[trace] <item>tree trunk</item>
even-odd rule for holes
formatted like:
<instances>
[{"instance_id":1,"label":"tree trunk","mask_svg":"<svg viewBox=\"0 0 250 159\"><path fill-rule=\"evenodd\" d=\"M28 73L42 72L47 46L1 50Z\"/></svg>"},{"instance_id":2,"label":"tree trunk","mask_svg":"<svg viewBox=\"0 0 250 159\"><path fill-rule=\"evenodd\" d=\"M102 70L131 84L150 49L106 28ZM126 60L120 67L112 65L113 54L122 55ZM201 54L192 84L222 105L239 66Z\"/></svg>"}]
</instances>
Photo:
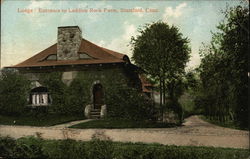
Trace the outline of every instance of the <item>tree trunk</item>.
<instances>
[{"instance_id":1,"label":"tree trunk","mask_svg":"<svg viewBox=\"0 0 250 159\"><path fill-rule=\"evenodd\" d=\"M170 87L169 92L169 96L171 101L174 101L174 90L173 81L172 83L171 81L170 85L169 89Z\"/></svg>"},{"instance_id":2,"label":"tree trunk","mask_svg":"<svg viewBox=\"0 0 250 159\"><path fill-rule=\"evenodd\" d=\"M162 108L162 78L160 76L160 108Z\"/></svg>"},{"instance_id":3,"label":"tree trunk","mask_svg":"<svg viewBox=\"0 0 250 159\"><path fill-rule=\"evenodd\" d=\"M166 103L166 91L165 78L163 78L163 105L167 104Z\"/></svg>"}]
</instances>

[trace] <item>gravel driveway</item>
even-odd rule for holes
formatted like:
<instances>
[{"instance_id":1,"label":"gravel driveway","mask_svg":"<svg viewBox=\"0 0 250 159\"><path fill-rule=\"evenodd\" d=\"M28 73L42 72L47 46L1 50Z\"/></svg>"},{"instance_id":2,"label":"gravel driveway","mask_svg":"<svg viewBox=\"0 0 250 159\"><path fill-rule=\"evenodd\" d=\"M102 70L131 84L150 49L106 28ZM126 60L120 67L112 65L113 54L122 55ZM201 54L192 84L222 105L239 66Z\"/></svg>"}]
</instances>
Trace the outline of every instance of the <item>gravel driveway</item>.
<instances>
[{"instance_id":1,"label":"gravel driveway","mask_svg":"<svg viewBox=\"0 0 250 159\"><path fill-rule=\"evenodd\" d=\"M20 126L12 126L0 125L0 135L4 136L8 136L12 137L17 138L30 135L40 137L46 139L71 139L87 141L93 138L105 139L109 139L113 141L130 142L160 143L167 145L206 146L224 147L239 148L249 149L249 131L238 130L227 128L220 127L206 122L202 120L197 116L191 116L184 121L184 126L173 128L154 128L132 129L76 129L66 128L77 123L85 121L80 121L68 123L50 127L42 127Z\"/></svg>"}]
</instances>

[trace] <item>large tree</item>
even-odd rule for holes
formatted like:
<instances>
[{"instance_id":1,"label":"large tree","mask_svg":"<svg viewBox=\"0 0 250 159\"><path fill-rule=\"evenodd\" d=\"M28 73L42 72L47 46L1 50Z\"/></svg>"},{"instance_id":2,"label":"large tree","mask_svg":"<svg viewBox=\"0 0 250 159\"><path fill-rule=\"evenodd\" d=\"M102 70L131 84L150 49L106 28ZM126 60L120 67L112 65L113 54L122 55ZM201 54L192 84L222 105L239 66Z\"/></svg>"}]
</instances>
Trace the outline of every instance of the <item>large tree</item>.
<instances>
[{"instance_id":1,"label":"large tree","mask_svg":"<svg viewBox=\"0 0 250 159\"><path fill-rule=\"evenodd\" d=\"M136 37L132 37L131 42L133 49L133 54L132 59L136 64L142 68L153 78L159 83L160 93L160 100L162 106L162 100L164 104L166 97L165 94L167 89L170 99L174 100L174 86L176 85L175 81L185 72L184 69L189 59L190 55L189 40L183 37L178 28L174 26L170 26L166 23L158 21L151 24L148 24L138 30L140 34Z\"/></svg>"},{"instance_id":2,"label":"large tree","mask_svg":"<svg viewBox=\"0 0 250 159\"><path fill-rule=\"evenodd\" d=\"M202 84L202 93L203 91L202 99L206 115L212 119L221 121L222 122L233 120L239 121L242 126L247 126L248 107L247 100L248 91L247 64L249 48L249 11L248 6L240 5L239 6L228 8L224 11L225 19L217 26L218 30L216 33L213 33L211 44L204 47L201 51L202 58L200 68L200 76Z\"/></svg>"}]
</instances>

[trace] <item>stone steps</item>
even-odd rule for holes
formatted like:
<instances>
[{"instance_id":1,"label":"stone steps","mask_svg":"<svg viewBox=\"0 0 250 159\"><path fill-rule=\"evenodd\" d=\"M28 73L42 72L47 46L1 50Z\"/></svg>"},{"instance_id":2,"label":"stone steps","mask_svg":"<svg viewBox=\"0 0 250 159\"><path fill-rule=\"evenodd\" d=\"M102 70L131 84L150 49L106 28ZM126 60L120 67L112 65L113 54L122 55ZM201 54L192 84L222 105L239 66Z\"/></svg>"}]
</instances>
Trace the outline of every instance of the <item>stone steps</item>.
<instances>
[{"instance_id":1,"label":"stone steps","mask_svg":"<svg viewBox=\"0 0 250 159\"><path fill-rule=\"evenodd\" d=\"M99 119L100 118L100 114L101 110L99 109L92 109L90 112L90 118L93 119Z\"/></svg>"}]
</instances>

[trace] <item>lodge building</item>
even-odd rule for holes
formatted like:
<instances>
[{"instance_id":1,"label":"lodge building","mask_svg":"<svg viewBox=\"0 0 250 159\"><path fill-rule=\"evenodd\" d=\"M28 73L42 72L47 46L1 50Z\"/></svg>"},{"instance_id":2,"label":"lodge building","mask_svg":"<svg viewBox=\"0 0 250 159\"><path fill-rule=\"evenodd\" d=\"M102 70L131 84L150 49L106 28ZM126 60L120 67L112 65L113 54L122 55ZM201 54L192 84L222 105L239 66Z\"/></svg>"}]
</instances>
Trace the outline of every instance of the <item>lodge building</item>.
<instances>
[{"instance_id":1,"label":"lodge building","mask_svg":"<svg viewBox=\"0 0 250 159\"><path fill-rule=\"evenodd\" d=\"M150 96L151 91L150 89L152 85L146 81L144 76L141 74L142 70L130 62L129 56L99 46L83 38L81 29L77 26L64 26L62 27L58 27L57 43L49 47L26 60L16 65L6 68L17 69L20 73L25 74L32 83L32 90L30 91L29 102L31 107L44 106L49 106L53 100L49 94L48 89L44 86L39 81L43 74L54 72L62 72L62 80L65 84L69 85L79 73L92 75L91 90L85 90L91 94L91 104L85 107L85 116L90 117L92 111L99 111L100 116L105 116L107 107L103 99L105 86L103 82L106 79L111 79L111 82L122 84L127 86L136 88Z\"/></svg>"}]
</instances>

